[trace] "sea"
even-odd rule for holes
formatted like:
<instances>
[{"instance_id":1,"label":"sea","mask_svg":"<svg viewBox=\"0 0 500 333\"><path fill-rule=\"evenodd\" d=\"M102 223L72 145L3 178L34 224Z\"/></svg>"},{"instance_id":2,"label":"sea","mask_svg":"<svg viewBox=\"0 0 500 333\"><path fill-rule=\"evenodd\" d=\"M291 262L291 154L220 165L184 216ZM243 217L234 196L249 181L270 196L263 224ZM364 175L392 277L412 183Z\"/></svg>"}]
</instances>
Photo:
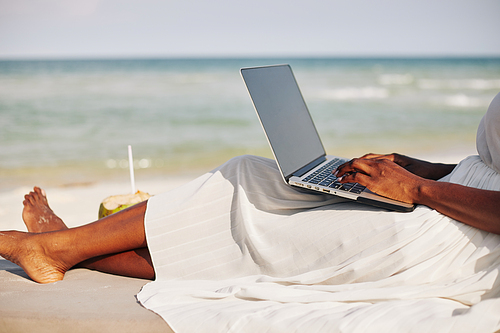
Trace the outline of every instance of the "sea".
<instances>
[{"instance_id":1,"label":"sea","mask_svg":"<svg viewBox=\"0 0 500 333\"><path fill-rule=\"evenodd\" d=\"M397 152L417 156L451 157L475 153L475 138L477 126L494 96L500 92L500 58L196 58L173 59L0 60L0 191L37 182L60 186L89 183L128 176L128 145L132 145L135 177L153 177L176 174L197 174L210 170L230 158L241 154L272 155L239 72L242 67L289 63L293 69L303 95L328 153L352 158L368 152L386 153Z\"/></svg>"}]
</instances>

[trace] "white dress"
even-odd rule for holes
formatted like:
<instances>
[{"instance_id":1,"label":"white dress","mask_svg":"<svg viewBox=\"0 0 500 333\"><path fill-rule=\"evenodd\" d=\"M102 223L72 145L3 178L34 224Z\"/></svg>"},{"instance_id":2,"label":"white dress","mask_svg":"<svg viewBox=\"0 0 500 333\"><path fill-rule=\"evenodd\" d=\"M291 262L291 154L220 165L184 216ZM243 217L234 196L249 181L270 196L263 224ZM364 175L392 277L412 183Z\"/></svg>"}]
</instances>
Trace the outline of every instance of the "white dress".
<instances>
[{"instance_id":1,"label":"white dress","mask_svg":"<svg viewBox=\"0 0 500 333\"><path fill-rule=\"evenodd\" d=\"M500 329L500 236L479 230L449 218L425 206L418 206L412 213L398 213L340 200L328 195L305 193L284 184L273 160L251 156L243 156L231 160L217 169L178 189L150 198L145 221L147 238L157 279L143 287L137 298L145 307L161 315L176 332L460 332L494 332ZM482 189L500 190L500 175L482 162L478 155L463 160L445 180Z\"/></svg>"}]
</instances>

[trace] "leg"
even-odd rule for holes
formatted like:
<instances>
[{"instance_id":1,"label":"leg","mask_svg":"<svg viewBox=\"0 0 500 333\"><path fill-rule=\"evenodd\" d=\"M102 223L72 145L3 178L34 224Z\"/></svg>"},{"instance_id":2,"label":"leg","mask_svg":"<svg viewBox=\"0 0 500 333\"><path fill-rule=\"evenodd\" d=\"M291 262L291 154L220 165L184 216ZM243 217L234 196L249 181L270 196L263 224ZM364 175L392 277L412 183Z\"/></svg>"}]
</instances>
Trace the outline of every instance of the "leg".
<instances>
[{"instance_id":1,"label":"leg","mask_svg":"<svg viewBox=\"0 0 500 333\"><path fill-rule=\"evenodd\" d=\"M146 201L137 205L87 225L80 227L36 234L12 231L0 233L0 255L20 265L33 280L43 283L55 282L62 279L66 271L77 264L86 260L106 255L139 249L147 247L144 226L144 216L146 208Z\"/></svg>"},{"instance_id":2,"label":"leg","mask_svg":"<svg viewBox=\"0 0 500 333\"><path fill-rule=\"evenodd\" d=\"M148 248L141 248L138 249L127 251L120 253L100 256L89 259L80 263L75 267L82 267L116 275L140 278L154 280L155 274Z\"/></svg>"},{"instance_id":3,"label":"leg","mask_svg":"<svg viewBox=\"0 0 500 333\"><path fill-rule=\"evenodd\" d=\"M154 271L148 248L142 248L115 254L105 255L89 259L77 264L77 267L83 267L109 273L126 276L150 279L154 279ZM35 186L34 190L25 196L23 214L23 219L29 232L37 233L63 230L68 229L64 223L52 210L49 206L45 192L41 189Z\"/></svg>"}]
</instances>

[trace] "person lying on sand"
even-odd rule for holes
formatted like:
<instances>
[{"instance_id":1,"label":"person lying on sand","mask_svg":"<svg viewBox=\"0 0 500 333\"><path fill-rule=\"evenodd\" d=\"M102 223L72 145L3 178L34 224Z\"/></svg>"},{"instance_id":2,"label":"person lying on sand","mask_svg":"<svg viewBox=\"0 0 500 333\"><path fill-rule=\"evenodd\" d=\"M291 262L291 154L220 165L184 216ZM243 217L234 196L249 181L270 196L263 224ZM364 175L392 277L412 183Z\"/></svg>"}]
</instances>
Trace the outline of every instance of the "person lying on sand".
<instances>
[{"instance_id":1,"label":"person lying on sand","mask_svg":"<svg viewBox=\"0 0 500 333\"><path fill-rule=\"evenodd\" d=\"M25 196L23 218L29 232L6 231L0 232L0 255L22 267L35 282L48 283L62 280L66 272L73 267L83 267L120 275L150 279L155 278L155 270L148 246L148 238L155 237L154 230L147 231L145 225L147 211L166 209L173 199L166 200L161 195L89 224L70 229L50 208L44 191L36 186L33 191ZM500 93L494 99L478 130L478 150L481 157L458 166L431 163L397 154L384 155L370 154L352 160L339 167L335 172L341 182L358 183L381 195L408 203L424 205L452 219L488 232L500 234L500 188L496 182L500 168ZM243 156L232 160L205 176L205 180L193 191L190 184L173 191L167 198L182 197L188 188L192 195L170 211L159 213L166 224L185 218L187 223L192 220L199 224L204 216L189 217L187 212L198 209L203 210L219 207L218 220L227 219L228 214L253 209L266 212L267 216L274 216L272 212L300 209L305 214L316 207L327 206L333 222L339 215L337 208L347 204L332 202L331 198L316 194L299 193L280 183L278 174L272 161L252 156ZM246 178L257 170L275 182L264 191L259 186L250 184ZM474 184L468 181L437 181L456 172L469 175L463 179L479 178ZM222 203L233 203L243 194L247 196L251 207L244 203L234 206ZM221 173L224 177L213 180L219 189L227 187L227 191L218 192L211 188L210 180ZM357 214L359 219L371 216L363 209L355 209L352 214ZM398 213L381 211L381 219L391 219ZM193 234L183 242L191 242L202 236ZM285 201L292 198L296 201L289 206L280 207ZM227 228L234 228L234 217L229 217ZM233 240L241 247L246 237ZM251 219L247 221L242 218L241 223L253 224ZM255 198L251 197L259 191L265 192ZM180 213L172 217L178 208ZM244 192L235 192L235 187ZM484 186L489 182L491 186Z\"/></svg>"},{"instance_id":2,"label":"person lying on sand","mask_svg":"<svg viewBox=\"0 0 500 333\"><path fill-rule=\"evenodd\" d=\"M50 209L45 192L36 186L33 191L25 196L23 216L28 232L4 231L0 233L0 254L5 258L21 266L35 282L48 283L63 279L65 272L73 267L83 267L113 274L149 279L153 279L155 274L148 248L144 226L144 218L148 202L141 203L92 223L71 229ZM455 165L430 163L397 154L383 155L369 154L340 166L336 172L342 182L357 182L382 195L409 203L422 204L434 209L447 216L485 231L500 233L500 192L473 188L451 183L435 181L450 173Z\"/></svg>"}]
</instances>

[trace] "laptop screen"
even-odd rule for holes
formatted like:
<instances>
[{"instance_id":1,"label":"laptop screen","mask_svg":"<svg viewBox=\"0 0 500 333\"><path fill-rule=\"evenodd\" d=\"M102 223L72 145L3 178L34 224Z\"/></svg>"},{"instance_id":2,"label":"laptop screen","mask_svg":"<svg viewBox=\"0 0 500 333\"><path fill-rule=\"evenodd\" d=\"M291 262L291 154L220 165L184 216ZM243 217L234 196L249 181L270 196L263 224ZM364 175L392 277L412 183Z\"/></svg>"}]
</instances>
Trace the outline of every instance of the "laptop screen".
<instances>
[{"instance_id":1,"label":"laptop screen","mask_svg":"<svg viewBox=\"0 0 500 333\"><path fill-rule=\"evenodd\" d=\"M325 155L325 151L289 64L273 66L246 68L241 69L241 73L251 97L253 103L279 166L286 178L296 171L320 157Z\"/></svg>"}]
</instances>

